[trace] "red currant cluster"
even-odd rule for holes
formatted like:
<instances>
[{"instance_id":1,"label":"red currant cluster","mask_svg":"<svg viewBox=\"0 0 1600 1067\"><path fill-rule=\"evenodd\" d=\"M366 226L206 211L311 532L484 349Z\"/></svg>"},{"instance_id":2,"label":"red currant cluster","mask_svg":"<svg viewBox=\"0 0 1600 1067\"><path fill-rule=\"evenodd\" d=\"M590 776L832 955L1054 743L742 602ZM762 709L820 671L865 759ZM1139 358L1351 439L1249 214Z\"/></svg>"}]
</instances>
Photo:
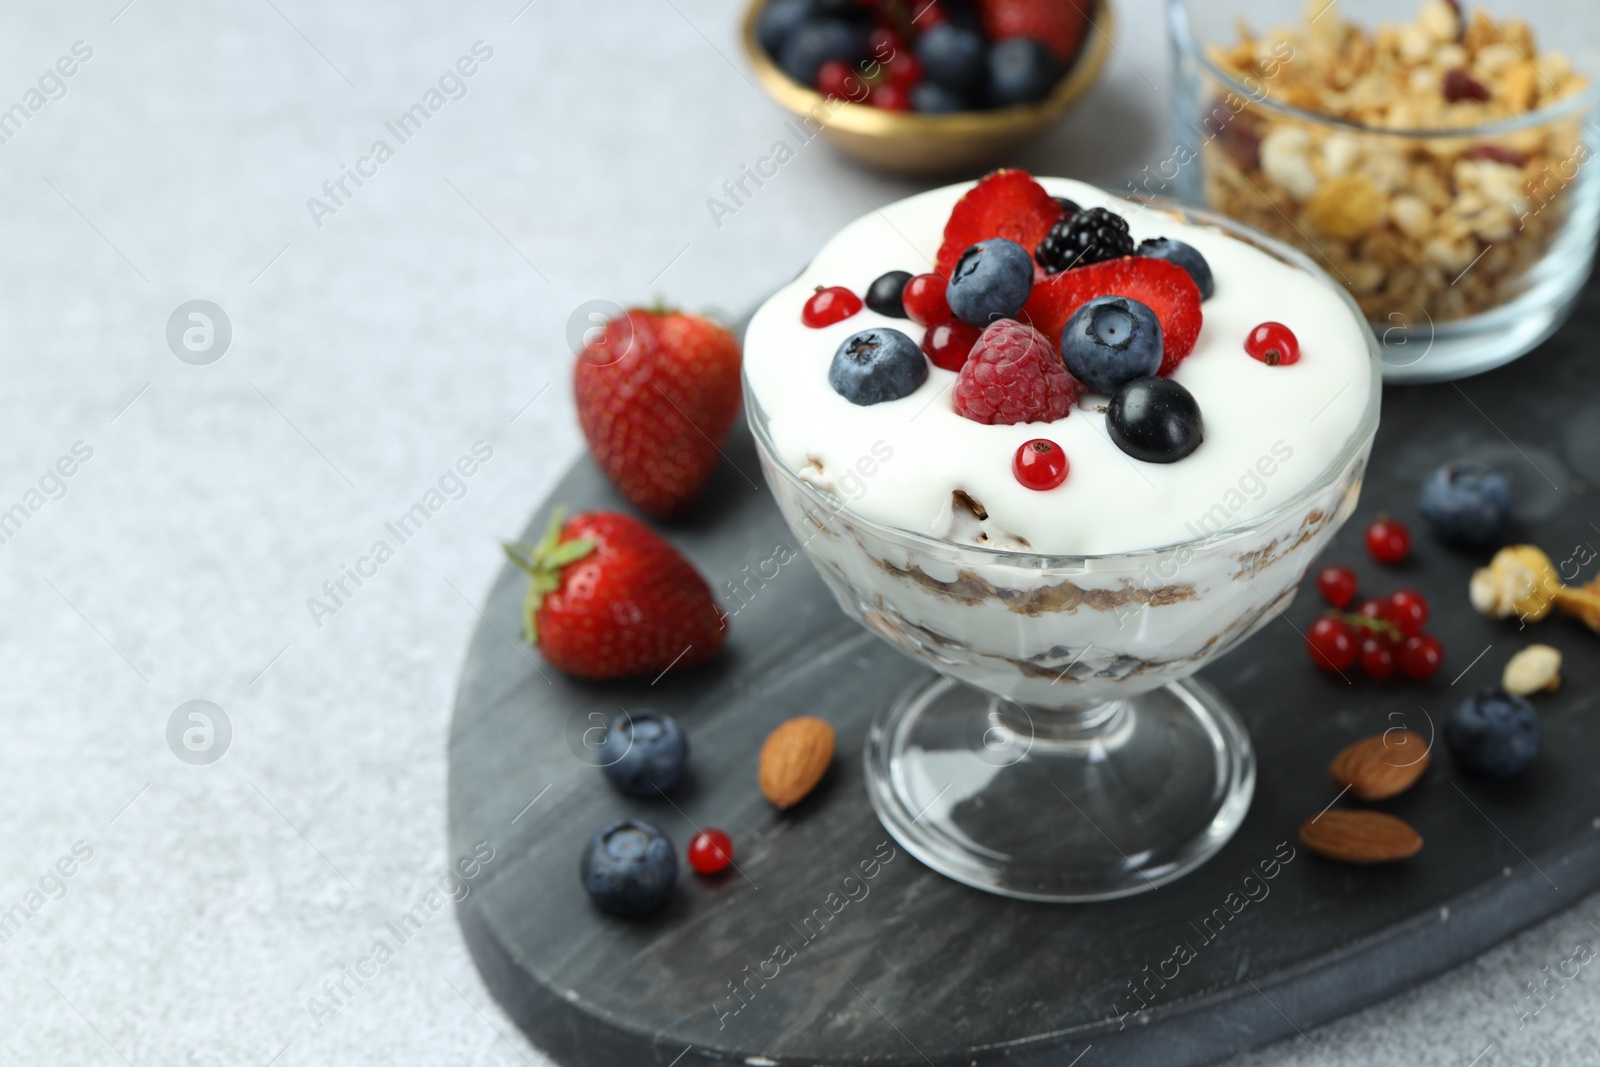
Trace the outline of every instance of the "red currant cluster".
<instances>
[{"instance_id":1,"label":"red currant cluster","mask_svg":"<svg viewBox=\"0 0 1600 1067\"><path fill-rule=\"evenodd\" d=\"M1358 588L1357 576L1348 567L1330 566L1320 571L1316 579L1319 592L1333 609L1313 624L1307 636L1306 646L1313 663L1323 670L1340 672L1358 663L1368 676L1381 680L1391 677L1397 670L1408 678L1420 680L1433 676L1442 664L1444 649L1438 638L1423 631L1430 614L1428 600L1418 591L1403 588L1384 598L1366 598L1352 611L1346 610L1354 603ZM1380 563L1395 564L1404 560L1410 552L1410 535L1404 524L1381 516L1367 530L1365 539L1369 553Z\"/></svg>"}]
</instances>

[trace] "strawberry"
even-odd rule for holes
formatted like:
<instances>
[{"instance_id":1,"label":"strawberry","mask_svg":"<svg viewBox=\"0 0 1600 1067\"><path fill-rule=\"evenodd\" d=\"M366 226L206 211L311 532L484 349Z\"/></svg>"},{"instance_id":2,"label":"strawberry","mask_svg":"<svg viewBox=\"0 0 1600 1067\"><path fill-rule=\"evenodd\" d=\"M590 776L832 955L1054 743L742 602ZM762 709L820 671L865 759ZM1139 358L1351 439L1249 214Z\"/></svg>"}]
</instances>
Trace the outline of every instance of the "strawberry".
<instances>
[{"instance_id":1,"label":"strawberry","mask_svg":"<svg viewBox=\"0 0 1600 1067\"><path fill-rule=\"evenodd\" d=\"M967 248L984 240L1001 237L1014 241L1032 253L1048 234L1063 212L1062 207L1025 171L1003 168L983 178L957 202L947 223L935 265L935 273L946 279L951 277L956 262Z\"/></svg>"},{"instance_id":2,"label":"strawberry","mask_svg":"<svg viewBox=\"0 0 1600 1067\"><path fill-rule=\"evenodd\" d=\"M669 518L682 514L701 493L719 459L719 449L737 414L740 401L740 348L734 336L722 326L701 317L671 311L633 309L608 324L602 334L581 352L574 376L577 416L596 462L627 499L652 517Z\"/></svg>"},{"instance_id":3,"label":"strawberry","mask_svg":"<svg viewBox=\"0 0 1600 1067\"><path fill-rule=\"evenodd\" d=\"M1042 41L1062 63L1070 61L1077 52L1089 25L1089 0L977 0L977 9L987 37L994 42L1017 37L1029 37Z\"/></svg>"},{"instance_id":4,"label":"strawberry","mask_svg":"<svg viewBox=\"0 0 1600 1067\"><path fill-rule=\"evenodd\" d=\"M566 672L595 680L659 673L702 663L718 652L726 637L725 617L715 603L707 583L690 562L661 537L635 519L613 512L582 513L565 522L559 508L538 545L504 544L507 558L531 577L523 612L524 638L541 649L546 660Z\"/></svg>"},{"instance_id":5,"label":"strawberry","mask_svg":"<svg viewBox=\"0 0 1600 1067\"><path fill-rule=\"evenodd\" d=\"M1068 320L1079 307L1098 296L1117 295L1140 301L1155 311L1162 328L1164 355L1158 374L1168 376L1194 348L1202 323L1201 296L1194 279L1183 268L1165 260L1135 256L1093 264L1054 274L1035 286L1022 315L1057 345Z\"/></svg>"}]
</instances>

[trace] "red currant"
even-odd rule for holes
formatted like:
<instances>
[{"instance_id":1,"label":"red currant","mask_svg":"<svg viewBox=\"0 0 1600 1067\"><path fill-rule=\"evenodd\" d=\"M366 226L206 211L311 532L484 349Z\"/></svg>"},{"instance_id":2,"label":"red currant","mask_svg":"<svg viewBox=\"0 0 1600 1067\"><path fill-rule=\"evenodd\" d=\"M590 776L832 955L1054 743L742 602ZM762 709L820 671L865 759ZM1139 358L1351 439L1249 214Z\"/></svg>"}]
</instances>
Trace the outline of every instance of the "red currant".
<instances>
[{"instance_id":1,"label":"red currant","mask_svg":"<svg viewBox=\"0 0 1600 1067\"><path fill-rule=\"evenodd\" d=\"M732 862L733 848L729 835L718 829L711 828L699 831L690 841L687 854L689 863L695 871L701 874L713 874L725 870Z\"/></svg>"},{"instance_id":2,"label":"red currant","mask_svg":"<svg viewBox=\"0 0 1600 1067\"><path fill-rule=\"evenodd\" d=\"M892 82L887 82L872 89L867 102L872 106L886 111L909 111L911 106L909 90L906 86Z\"/></svg>"},{"instance_id":3,"label":"red currant","mask_svg":"<svg viewBox=\"0 0 1600 1067\"><path fill-rule=\"evenodd\" d=\"M1408 529L1401 523L1381 515L1369 527L1365 536L1366 546L1371 556L1380 563L1396 564L1404 560L1410 553L1411 539Z\"/></svg>"},{"instance_id":4,"label":"red currant","mask_svg":"<svg viewBox=\"0 0 1600 1067\"><path fill-rule=\"evenodd\" d=\"M1356 636L1350 625L1337 617L1329 616L1317 620L1309 632L1306 643L1308 652L1315 664L1325 671L1341 671L1354 664L1359 652Z\"/></svg>"},{"instance_id":5,"label":"red currant","mask_svg":"<svg viewBox=\"0 0 1600 1067\"><path fill-rule=\"evenodd\" d=\"M885 65L890 83L908 90L914 87L924 79L924 69L922 63L909 51L902 51L895 54Z\"/></svg>"},{"instance_id":6,"label":"red currant","mask_svg":"<svg viewBox=\"0 0 1600 1067\"><path fill-rule=\"evenodd\" d=\"M915 276L906 283L902 295L904 309L911 321L924 326L931 326L951 320L952 314L946 300L947 282L938 275L930 273Z\"/></svg>"},{"instance_id":7,"label":"red currant","mask_svg":"<svg viewBox=\"0 0 1600 1067\"><path fill-rule=\"evenodd\" d=\"M1407 638L1400 648L1397 658L1399 668L1407 677L1418 680L1425 679L1436 673L1442 663L1444 652L1442 644L1437 638L1429 634L1418 634Z\"/></svg>"},{"instance_id":8,"label":"red currant","mask_svg":"<svg viewBox=\"0 0 1600 1067\"><path fill-rule=\"evenodd\" d=\"M1421 633L1429 617L1429 604L1422 594L1414 590L1402 589L1391 595L1389 599L1387 618L1406 636L1410 637Z\"/></svg>"},{"instance_id":9,"label":"red currant","mask_svg":"<svg viewBox=\"0 0 1600 1067\"><path fill-rule=\"evenodd\" d=\"M1357 590L1357 577L1351 569L1341 566L1330 566L1322 569L1317 576L1317 585L1320 593L1331 606L1337 609L1344 609L1353 599Z\"/></svg>"},{"instance_id":10,"label":"red currant","mask_svg":"<svg viewBox=\"0 0 1600 1067\"><path fill-rule=\"evenodd\" d=\"M933 364L944 369L959 372L962 368L981 334L980 329L954 318L928 328L920 347Z\"/></svg>"},{"instance_id":11,"label":"red currant","mask_svg":"<svg viewBox=\"0 0 1600 1067\"><path fill-rule=\"evenodd\" d=\"M803 324L812 328L822 328L842 321L860 312L864 306L862 300L847 288L835 286L827 288L819 287L805 304L802 315Z\"/></svg>"},{"instance_id":12,"label":"red currant","mask_svg":"<svg viewBox=\"0 0 1600 1067\"><path fill-rule=\"evenodd\" d=\"M1396 666L1395 654L1390 644L1386 641L1376 637L1367 637L1362 641L1359 661L1363 670L1368 676L1379 680L1386 679L1394 673Z\"/></svg>"},{"instance_id":13,"label":"red currant","mask_svg":"<svg viewBox=\"0 0 1600 1067\"><path fill-rule=\"evenodd\" d=\"M849 64L837 59L825 61L818 70L814 83L816 90L826 96L844 99L858 98L861 92L860 83L855 77Z\"/></svg>"},{"instance_id":14,"label":"red currant","mask_svg":"<svg viewBox=\"0 0 1600 1067\"><path fill-rule=\"evenodd\" d=\"M1358 614L1367 618L1382 621L1389 621L1389 603L1386 599L1374 598L1366 598L1357 609Z\"/></svg>"},{"instance_id":15,"label":"red currant","mask_svg":"<svg viewBox=\"0 0 1600 1067\"><path fill-rule=\"evenodd\" d=\"M1282 324L1268 321L1256 326L1247 337L1244 348L1250 356L1270 366L1287 365L1297 362L1300 356L1298 341L1294 333Z\"/></svg>"},{"instance_id":16,"label":"red currant","mask_svg":"<svg viewBox=\"0 0 1600 1067\"><path fill-rule=\"evenodd\" d=\"M880 61L887 63L900 53L903 47L898 33L891 26L879 26L872 30L869 41L869 49L872 55Z\"/></svg>"},{"instance_id":17,"label":"red currant","mask_svg":"<svg viewBox=\"0 0 1600 1067\"><path fill-rule=\"evenodd\" d=\"M1069 462L1065 453L1056 442L1045 439L1036 439L1023 443L1014 454L1013 472L1018 482L1027 488L1038 491L1050 490L1062 484L1069 473Z\"/></svg>"}]
</instances>

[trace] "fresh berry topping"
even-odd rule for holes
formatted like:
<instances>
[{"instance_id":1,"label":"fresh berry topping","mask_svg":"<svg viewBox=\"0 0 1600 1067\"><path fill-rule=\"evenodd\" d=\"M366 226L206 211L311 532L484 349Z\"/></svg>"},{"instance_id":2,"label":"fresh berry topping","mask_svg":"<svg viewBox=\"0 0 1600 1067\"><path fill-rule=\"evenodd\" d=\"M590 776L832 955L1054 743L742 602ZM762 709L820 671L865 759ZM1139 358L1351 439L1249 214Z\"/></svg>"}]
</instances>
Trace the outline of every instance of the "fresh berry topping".
<instances>
[{"instance_id":1,"label":"fresh berry topping","mask_svg":"<svg viewBox=\"0 0 1600 1067\"><path fill-rule=\"evenodd\" d=\"M867 101L869 105L883 110L901 112L911 110L912 106L909 89L901 84L889 82L872 87Z\"/></svg>"},{"instance_id":2,"label":"fresh berry topping","mask_svg":"<svg viewBox=\"0 0 1600 1067\"><path fill-rule=\"evenodd\" d=\"M1018 482L1027 488L1038 491L1045 491L1055 488L1064 482L1069 472L1069 462L1062 448L1053 441L1041 438L1028 441L1019 447L1014 456L1013 472Z\"/></svg>"},{"instance_id":3,"label":"fresh berry topping","mask_svg":"<svg viewBox=\"0 0 1600 1067\"><path fill-rule=\"evenodd\" d=\"M936 259L934 273L948 279L952 276L957 261L969 247L991 238L1003 237L1031 250L1047 236L1061 214L1060 205L1026 172L1011 169L997 171L980 180L956 205L946 225L941 246Z\"/></svg>"},{"instance_id":4,"label":"fresh berry topping","mask_svg":"<svg viewBox=\"0 0 1600 1067\"><path fill-rule=\"evenodd\" d=\"M1203 441L1203 421L1197 401L1184 386L1168 378L1146 377L1130 380L1116 391L1107 410L1107 426L1111 439L1127 454L1143 462L1168 463L1180 460L1192 453Z\"/></svg>"},{"instance_id":5,"label":"fresh berry topping","mask_svg":"<svg viewBox=\"0 0 1600 1067\"><path fill-rule=\"evenodd\" d=\"M973 110L977 108L969 97L932 81L924 81L911 88L910 100L914 111L930 114L947 114Z\"/></svg>"},{"instance_id":6,"label":"fresh berry topping","mask_svg":"<svg viewBox=\"0 0 1600 1067\"><path fill-rule=\"evenodd\" d=\"M1464 100L1487 101L1491 99L1491 93L1484 85L1472 77L1466 69L1455 68L1446 72L1442 81L1442 91L1447 101L1453 103Z\"/></svg>"},{"instance_id":7,"label":"fresh berry topping","mask_svg":"<svg viewBox=\"0 0 1600 1067\"><path fill-rule=\"evenodd\" d=\"M970 98L982 91L987 73L987 46L979 34L946 21L928 29L918 37L915 54L923 66L926 79Z\"/></svg>"},{"instance_id":8,"label":"fresh berry topping","mask_svg":"<svg viewBox=\"0 0 1600 1067\"><path fill-rule=\"evenodd\" d=\"M610 782L621 791L635 797L654 799L673 788L680 778L688 755L688 739L674 718L646 711L629 713L624 711L612 717L594 753L597 762Z\"/></svg>"},{"instance_id":9,"label":"fresh berry topping","mask_svg":"<svg viewBox=\"0 0 1600 1067\"><path fill-rule=\"evenodd\" d=\"M1407 638L1421 633L1429 617L1429 604L1422 594L1414 590L1402 589L1392 594L1389 598L1386 618L1396 626Z\"/></svg>"},{"instance_id":10,"label":"fresh berry topping","mask_svg":"<svg viewBox=\"0 0 1600 1067\"><path fill-rule=\"evenodd\" d=\"M1419 510L1437 537L1446 541L1466 545L1498 544L1511 518L1512 500L1510 485L1503 475L1480 464L1469 462L1456 462L1441 466L1424 484L1419 497Z\"/></svg>"},{"instance_id":11,"label":"fresh berry topping","mask_svg":"<svg viewBox=\"0 0 1600 1067\"><path fill-rule=\"evenodd\" d=\"M1424 680L1437 672L1442 663L1444 654L1442 643L1434 636L1427 634L1419 634L1405 638L1396 657L1401 673L1414 680Z\"/></svg>"},{"instance_id":12,"label":"fresh berry topping","mask_svg":"<svg viewBox=\"0 0 1600 1067\"><path fill-rule=\"evenodd\" d=\"M1359 654L1358 641L1354 630L1343 619L1329 616L1317 620L1308 632L1306 642L1307 651L1315 665L1324 671L1337 672L1349 668L1356 660Z\"/></svg>"},{"instance_id":13,"label":"fresh berry topping","mask_svg":"<svg viewBox=\"0 0 1600 1067\"><path fill-rule=\"evenodd\" d=\"M1245 351L1252 357L1270 366L1289 365L1298 362L1300 355L1298 341L1294 333L1287 327L1277 322L1264 322L1254 328L1247 337L1244 344Z\"/></svg>"},{"instance_id":14,"label":"fresh berry topping","mask_svg":"<svg viewBox=\"0 0 1600 1067\"><path fill-rule=\"evenodd\" d=\"M601 337L585 348L574 371L574 390L578 420L597 464L630 502L652 517L669 518L683 514L694 503L722 459L719 449L738 414L741 392L739 342L729 330L707 319L682 313L632 310L607 325Z\"/></svg>"},{"instance_id":15,"label":"fresh berry topping","mask_svg":"<svg viewBox=\"0 0 1600 1067\"><path fill-rule=\"evenodd\" d=\"M954 411L963 417L985 424L1012 424L1034 422L1051 422L1067 417L1082 387L1066 370L1049 341L1035 329L1011 320L1001 320L988 327L981 335L961 370L954 392Z\"/></svg>"},{"instance_id":16,"label":"fresh berry topping","mask_svg":"<svg viewBox=\"0 0 1600 1067\"><path fill-rule=\"evenodd\" d=\"M1046 45L1032 38L1021 37L994 44L988 52L988 100L992 107L1007 107L1034 103L1047 96L1059 81L1063 72L1062 65Z\"/></svg>"},{"instance_id":17,"label":"fresh berry topping","mask_svg":"<svg viewBox=\"0 0 1600 1067\"><path fill-rule=\"evenodd\" d=\"M1067 369L1090 390L1109 395L1134 378L1154 376L1163 358L1161 326L1156 314L1143 303L1120 296L1104 296L1090 301L1073 314L1061 336L1061 352Z\"/></svg>"},{"instance_id":18,"label":"fresh berry topping","mask_svg":"<svg viewBox=\"0 0 1600 1067\"><path fill-rule=\"evenodd\" d=\"M1366 546L1371 556L1380 563L1392 565L1400 563L1409 555L1411 544L1410 532L1401 522L1380 515L1368 528L1365 535Z\"/></svg>"},{"instance_id":19,"label":"fresh berry topping","mask_svg":"<svg viewBox=\"0 0 1600 1067\"><path fill-rule=\"evenodd\" d=\"M1202 301L1209 300L1214 293L1214 279L1208 263L1198 250L1183 242L1163 237L1141 241L1136 250L1136 255L1170 261L1184 268L1192 277L1200 291Z\"/></svg>"},{"instance_id":20,"label":"fresh berry topping","mask_svg":"<svg viewBox=\"0 0 1600 1067\"><path fill-rule=\"evenodd\" d=\"M921 349L935 366L952 371L960 371L966 363L982 332L979 328L952 317L946 321L929 327L922 342Z\"/></svg>"},{"instance_id":21,"label":"fresh berry topping","mask_svg":"<svg viewBox=\"0 0 1600 1067\"><path fill-rule=\"evenodd\" d=\"M952 312L963 321L981 328L997 320L1014 318L1026 303L1033 285L1034 263L1026 249L1012 241L1002 238L992 238L973 245L959 258L950 279L945 295Z\"/></svg>"},{"instance_id":22,"label":"fresh berry topping","mask_svg":"<svg viewBox=\"0 0 1600 1067\"><path fill-rule=\"evenodd\" d=\"M728 868L732 861L733 851L731 840L725 832L714 828L708 828L698 832L690 841L687 854L690 865L698 873L705 875L716 874Z\"/></svg>"},{"instance_id":23,"label":"fresh berry topping","mask_svg":"<svg viewBox=\"0 0 1600 1067\"><path fill-rule=\"evenodd\" d=\"M889 317L902 319L909 318L903 303L903 293L912 276L907 271L891 271L879 277L869 286L865 298L865 305L876 313Z\"/></svg>"},{"instance_id":24,"label":"fresh berry topping","mask_svg":"<svg viewBox=\"0 0 1600 1067\"><path fill-rule=\"evenodd\" d=\"M1316 579L1318 590L1329 605L1336 609L1344 609L1353 599L1357 590L1357 577L1350 568L1339 566L1330 566L1322 569L1318 574Z\"/></svg>"},{"instance_id":25,"label":"fresh berry topping","mask_svg":"<svg viewBox=\"0 0 1600 1067\"><path fill-rule=\"evenodd\" d=\"M819 68L814 87L824 95L844 100L859 100L867 90L867 86L856 74L851 65L839 60L829 60Z\"/></svg>"},{"instance_id":26,"label":"fresh berry topping","mask_svg":"<svg viewBox=\"0 0 1600 1067\"><path fill-rule=\"evenodd\" d=\"M607 912L625 916L640 915L659 909L672 895L677 875L677 861L672 842L657 828L641 821L629 819L610 824L590 838L581 856L580 873L584 888L596 905Z\"/></svg>"},{"instance_id":27,"label":"fresh berry topping","mask_svg":"<svg viewBox=\"0 0 1600 1067\"><path fill-rule=\"evenodd\" d=\"M829 60L838 60L853 66L867 57L869 32L866 28L841 19L822 19L803 22L788 34L778 54L778 64L788 76L802 86L815 86L820 67Z\"/></svg>"},{"instance_id":28,"label":"fresh berry topping","mask_svg":"<svg viewBox=\"0 0 1600 1067\"><path fill-rule=\"evenodd\" d=\"M811 328L823 328L837 323L853 316L861 311L863 303L850 289L840 286L823 288L819 286L803 307L802 323Z\"/></svg>"},{"instance_id":29,"label":"fresh berry topping","mask_svg":"<svg viewBox=\"0 0 1600 1067\"><path fill-rule=\"evenodd\" d=\"M1537 755L1541 743L1542 729L1534 707L1524 698L1510 694L1502 689L1485 689L1473 695L1450 713L1445 722L1444 739L1456 760L1467 770L1495 777L1511 777L1526 768Z\"/></svg>"},{"instance_id":30,"label":"fresh berry topping","mask_svg":"<svg viewBox=\"0 0 1600 1067\"><path fill-rule=\"evenodd\" d=\"M1083 209L1074 201L1065 197L1056 196L1051 198L1061 207L1064 216L1069 216L1077 213Z\"/></svg>"},{"instance_id":31,"label":"fresh berry topping","mask_svg":"<svg viewBox=\"0 0 1600 1067\"><path fill-rule=\"evenodd\" d=\"M887 328L874 328L855 334L842 343L834 356L829 373L829 385L842 396L857 405L869 405L900 399L913 393L928 377L928 364L917 344L901 331Z\"/></svg>"},{"instance_id":32,"label":"fresh berry topping","mask_svg":"<svg viewBox=\"0 0 1600 1067\"><path fill-rule=\"evenodd\" d=\"M1058 62L1065 63L1075 55L1089 25L1089 5L1053 0L977 0L976 7L985 33L992 41L1006 41L1016 38L1032 39L1044 43Z\"/></svg>"},{"instance_id":33,"label":"fresh berry topping","mask_svg":"<svg viewBox=\"0 0 1600 1067\"><path fill-rule=\"evenodd\" d=\"M1189 274L1176 264L1158 259L1135 257L1082 267L1056 274L1035 285L1023 316L1048 337L1059 338L1072 315L1088 301L1098 296L1119 295L1141 302L1155 312L1161 324L1164 355L1159 374L1167 377L1192 350L1202 327L1201 293Z\"/></svg>"},{"instance_id":34,"label":"fresh berry topping","mask_svg":"<svg viewBox=\"0 0 1600 1067\"><path fill-rule=\"evenodd\" d=\"M1396 668L1396 659L1392 645L1388 641L1374 637L1366 637L1361 644L1359 662L1364 673L1377 680L1383 680L1392 676Z\"/></svg>"},{"instance_id":35,"label":"fresh berry topping","mask_svg":"<svg viewBox=\"0 0 1600 1067\"><path fill-rule=\"evenodd\" d=\"M1081 210L1057 222L1036 248L1037 258L1048 274L1053 274L1131 255L1135 249L1125 219L1108 209L1096 207Z\"/></svg>"},{"instance_id":36,"label":"fresh berry topping","mask_svg":"<svg viewBox=\"0 0 1600 1067\"><path fill-rule=\"evenodd\" d=\"M938 275L929 273L915 276L906 283L901 296L903 307L907 317L912 321L924 326L930 326L950 319L952 315L946 300L946 281Z\"/></svg>"}]
</instances>

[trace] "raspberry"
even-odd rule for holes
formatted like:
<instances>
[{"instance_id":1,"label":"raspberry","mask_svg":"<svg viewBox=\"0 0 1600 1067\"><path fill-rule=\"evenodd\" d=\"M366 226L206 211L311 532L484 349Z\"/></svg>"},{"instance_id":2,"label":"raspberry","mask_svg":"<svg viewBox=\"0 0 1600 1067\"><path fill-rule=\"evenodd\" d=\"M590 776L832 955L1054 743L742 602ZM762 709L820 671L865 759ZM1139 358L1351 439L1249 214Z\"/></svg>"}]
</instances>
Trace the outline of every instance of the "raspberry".
<instances>
[{"instance_id":1,"label":"raspberry","mask_svg":"<svg viewBox=\"0 0 1600 1067\"><path fill-rule=\"evenodd\" d=\"M1056 222L1048 234L1037 246L1036 257L1047 273L1054 274L1073 268L1116 259L1133 254L1135 246L1125 219L1107 209L1095 207L1079 211Z\"/></svg>"},{"instance_id":2,"label":"raspberry","mask_svg":"<svg viewBox=\"0 0 1600 1067\"><path fill-rule=\"evenodd\" d=\"M1001 237L1015 242L1031 252L1048 234L1062 214L1061 205L1024 171L1005 169L992 173L979 181L956 205L946 225L934 272L946 279L951 279L956 262L967 249L984 240Z\"/></svg>"},{"instance_id":3,"label":"raspberry","mask_svg":"<svg viewBox=\"0 0 1600 1067\"><path fill-rule=\"evenodd\" d=\"M984 331L961 370L954 392L955 413L977 422L989 424L1013 424L1029 422L1052 422L1067 416L1083 388L1064 367L1050 342L1035 329L1011 320L999 320Z\"/></svg>"},{"instance_id":4,"label":"raspberry","mask_svg":"<svg viewBox=\"0 0 1600 1067\"><path fill-rule=\"evenodd\" d=\"M1047 337L1058 340L1072 315L1087 302L1099 296L1116 295L1141 302L1156 312L1162 328L1163 360L1157 374L1168 376L1193 349L1203 322L1200 290L1189 272L1171 261L1145 257L1132 257L1086 266L1056 274L1035 285L1021 318L1029 321Z\"/></svg>"}]
</instances>

